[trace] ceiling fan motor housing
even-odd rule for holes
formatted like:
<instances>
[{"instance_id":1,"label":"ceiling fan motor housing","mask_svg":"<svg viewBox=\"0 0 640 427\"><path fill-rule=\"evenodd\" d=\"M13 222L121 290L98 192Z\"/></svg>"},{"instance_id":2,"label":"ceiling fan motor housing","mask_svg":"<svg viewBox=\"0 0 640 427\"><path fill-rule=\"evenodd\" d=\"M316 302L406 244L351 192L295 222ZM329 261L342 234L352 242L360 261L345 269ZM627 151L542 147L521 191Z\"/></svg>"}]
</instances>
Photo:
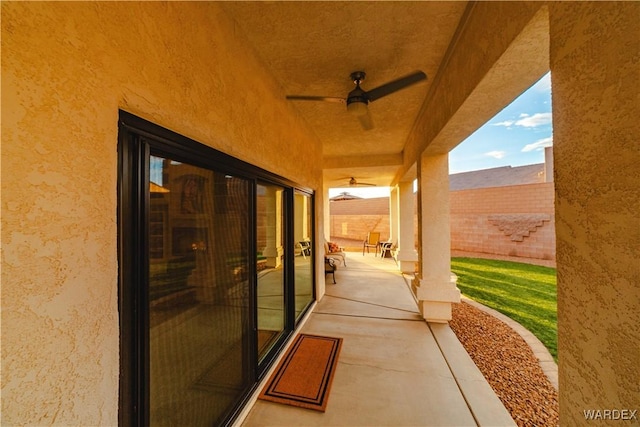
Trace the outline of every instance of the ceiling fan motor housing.
<instances>
[{"instance_id":1,"label":"ceiling fan motor housing","mask_svg":"<svg viewBox=\"0 0 640 427\"><path fill-rule=\"evenodd\" d=\"M356 85L356 88L349 93L346 101L347 109L349 112L357 116L363 115L367 113L367 107L369 100L366 92L360 88L360 83L364 80L366 73L362 71L352 72L350 76Z\"/></svg>"}]
</instances>

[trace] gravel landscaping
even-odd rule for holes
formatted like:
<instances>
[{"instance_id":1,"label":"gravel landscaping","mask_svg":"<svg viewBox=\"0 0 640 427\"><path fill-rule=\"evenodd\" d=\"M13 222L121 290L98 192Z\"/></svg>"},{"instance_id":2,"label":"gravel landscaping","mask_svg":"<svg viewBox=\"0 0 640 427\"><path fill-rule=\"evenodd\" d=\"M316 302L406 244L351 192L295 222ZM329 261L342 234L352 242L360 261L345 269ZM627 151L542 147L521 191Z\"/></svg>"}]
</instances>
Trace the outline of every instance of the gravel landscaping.
<instances>
[{"instance_id":1,"label":"gravel landscaping","mask_svg":"<svg viewBox=\"0 0 640 427\"><path fill-rule=\"evenodd\" d=\"M453 306L453 316L450 326L513 418L518 426L558 426L558 398L556 390L546 377L531 349L520 335L500 320L464 302Z\"/></svg>"}]
</instances>

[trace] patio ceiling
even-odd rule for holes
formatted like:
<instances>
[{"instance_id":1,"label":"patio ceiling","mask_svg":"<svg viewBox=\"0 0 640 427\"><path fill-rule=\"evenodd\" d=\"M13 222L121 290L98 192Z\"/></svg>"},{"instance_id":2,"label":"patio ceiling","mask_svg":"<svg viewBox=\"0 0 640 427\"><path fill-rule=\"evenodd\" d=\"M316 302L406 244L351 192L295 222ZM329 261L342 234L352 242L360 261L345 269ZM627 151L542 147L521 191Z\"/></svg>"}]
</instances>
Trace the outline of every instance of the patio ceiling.
<instances>
[{"instance_id":1,"label":"patio ceiling","mask_svg":"<svg viewBox=\"0 0 640 427\"><path fill-rule=\"evenodd\" d=\"M370 103L369 108L374 124L374 129L364 131L355 117L349 114L344 105L326 102L304 101L290 101L292 108L296 109L322 143L324 156L324 180L328 187L344 186L352 176L361 182L389 186L402 166L402 154L409 135L468 2L285 2L223 2L222 7L235 21L283 89L283 94L345 97L355 86L348 76L355 71L366 71L366 78L362 85L364 90L368 90L418 70L424 71L429 79Z\"/></svg>"}]
</instances>

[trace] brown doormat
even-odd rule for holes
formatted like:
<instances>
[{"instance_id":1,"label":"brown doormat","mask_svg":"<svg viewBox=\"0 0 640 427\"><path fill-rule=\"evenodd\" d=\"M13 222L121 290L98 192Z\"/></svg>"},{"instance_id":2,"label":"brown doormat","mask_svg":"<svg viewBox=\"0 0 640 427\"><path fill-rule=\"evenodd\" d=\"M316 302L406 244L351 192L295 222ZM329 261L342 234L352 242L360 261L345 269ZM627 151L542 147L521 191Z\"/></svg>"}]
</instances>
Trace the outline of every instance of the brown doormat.
<instances>
[{"instance_id":1,"label":"brown doormat","mask_svg":"<svg viewBox=\"0 0 640 427\"><path fill-rule=\"evenodd\" d=\"M324 412L327 404L329 393L342 343L342 338L337 338L304 334L300 334L279 364L258 398L262 399Z\"/></svg>"}]
</instances>

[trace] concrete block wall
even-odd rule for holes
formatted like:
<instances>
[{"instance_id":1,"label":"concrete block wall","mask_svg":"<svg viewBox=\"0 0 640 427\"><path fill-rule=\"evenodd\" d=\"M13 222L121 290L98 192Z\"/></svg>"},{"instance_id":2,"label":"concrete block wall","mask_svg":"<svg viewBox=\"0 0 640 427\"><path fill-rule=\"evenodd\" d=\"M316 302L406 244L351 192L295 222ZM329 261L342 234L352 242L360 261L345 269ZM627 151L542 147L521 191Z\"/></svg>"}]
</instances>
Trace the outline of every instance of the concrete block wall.
<instances>
[{"instance_id":1,"label":"concrete block wall","mask_svg":"<svg viewBox=\"0 0 640 427\"><path fill-rule=\"evenodd\" d=\"M454 191L450 193L451 215L451 250L486 253L490 254L551 260L555 259L554 187L552 182L544 183Z\"/></svg>"},{"instance_id":2,"label":"concrete block wall","mask_svg":"<svg viewBox=\"0 0 640 427\"><path fill-rule=\"evenodd\" d=\"M390 235L390 225L389 214L390 204L388 196L379 198L357 199L330 202L330 236L334 238L364 241L370 231L381 232L381 241L386 241Z\"/></svg>"},{"instance_id":3,"label":"concrete block wall","mask_svg":"<svg viewBox=\"0 0 640 427\"><path fill-rule=\"evenodd\" d=\"M366 239L368 232L375 231L381 233L381 241L386 241L390 235L390 223L388 214L369 215L365 214L354 214L352 215L331 215L331 229L330 236L344 239L362 240Z\"/></svg>"},{"instance_id":4,"label":"concrete block wall","mask_svg":"<svg viewBox=\"0 0 640 427\"><path fill-rule=\"evenodd\" d=\"M555 246L554 189L553 182L451 191L450 196L451 250L547 260L555 260L556 255ZM383 242L390 237L389 204L388 198L340 201L331 204L330 213L330 238L364 240L369 231L379 231Z\"/></svg>"}]
</instances>

